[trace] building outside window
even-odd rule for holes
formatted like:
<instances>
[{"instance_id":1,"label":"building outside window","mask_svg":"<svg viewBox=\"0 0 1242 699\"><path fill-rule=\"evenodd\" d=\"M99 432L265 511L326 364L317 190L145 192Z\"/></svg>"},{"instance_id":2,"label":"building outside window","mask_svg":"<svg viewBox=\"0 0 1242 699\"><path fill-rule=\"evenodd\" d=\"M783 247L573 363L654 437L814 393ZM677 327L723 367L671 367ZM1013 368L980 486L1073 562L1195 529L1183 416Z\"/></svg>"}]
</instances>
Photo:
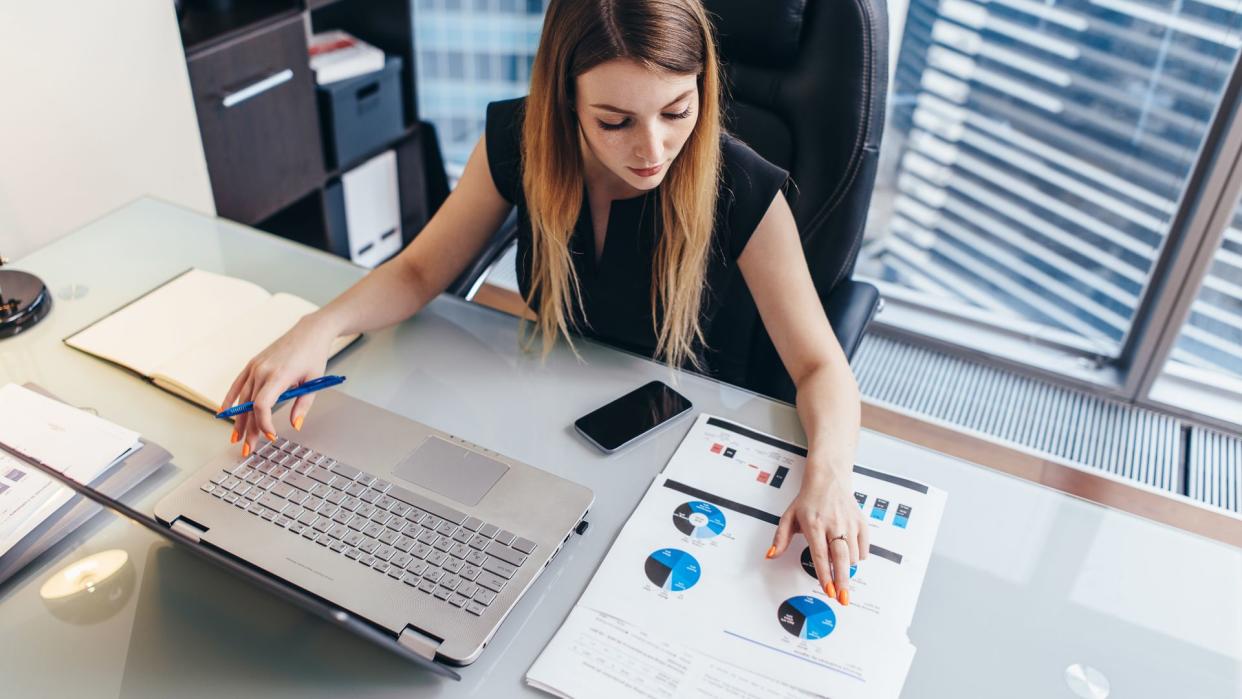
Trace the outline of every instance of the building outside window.
<instances>
[{"instance_id":1,"label":"building outside window","mask_svg":"<svg viewBox=\"0 0 1242 699\"><path fill-rule=\"evenodd\" d=\"M858 274L877 280L886 296L930 302L998 326L1019 327L1034 337L1109 359L1118 356L1164 243L1176 208L1242 43L1236 4L1216 1L1063 0L1053 3L1026 0L912 0L906 12L894 69L884 148L887 156ZM1226 310L1237 307L1242 270L1222 258L1176 352L1180 362L1242 374L1242 319ZM1222 251L1226 258L1236 246L1237 233Z\"/></svg>"},{"instance_id":2,"label":"building outside window","mask_svg":"<svg viewBox=\"0 0 1242 699\"><path fill-rule=\"evenodd\" d=\"M542 24L546 0L415 0L417 61L417 74L421 116L436 125L450 177L455 180L484 129L486 105L490 102L526 95L530 71Z\"/></svg>"}]
</instances>

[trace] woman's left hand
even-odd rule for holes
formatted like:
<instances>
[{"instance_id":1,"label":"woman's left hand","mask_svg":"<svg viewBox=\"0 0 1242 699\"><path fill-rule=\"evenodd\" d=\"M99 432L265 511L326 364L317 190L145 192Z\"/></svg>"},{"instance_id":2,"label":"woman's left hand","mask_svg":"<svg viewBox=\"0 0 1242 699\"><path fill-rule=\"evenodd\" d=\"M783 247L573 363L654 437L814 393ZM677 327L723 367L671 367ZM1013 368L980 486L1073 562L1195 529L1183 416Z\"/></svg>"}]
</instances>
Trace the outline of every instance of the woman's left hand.
<instances>
[{"instance_id":1,"label":"woman's left hand","mask_svg":"<svg viewBox=\"0 0 1242 699\"><path fill-rule=\"evenodd\" d=\"M808 543L819 582L827 596L837 599L840 604L848 605L849 595L850 566L867 557L869 537L865 521L854 497L850 481L851 470L814 469L808 461L808 475L800 492L783 514L771 547L766 554L769 559L782 555L788 548L794 533L802 533ZM816 480L813 475L823 476Z\"/></svg>"}]
</instances>

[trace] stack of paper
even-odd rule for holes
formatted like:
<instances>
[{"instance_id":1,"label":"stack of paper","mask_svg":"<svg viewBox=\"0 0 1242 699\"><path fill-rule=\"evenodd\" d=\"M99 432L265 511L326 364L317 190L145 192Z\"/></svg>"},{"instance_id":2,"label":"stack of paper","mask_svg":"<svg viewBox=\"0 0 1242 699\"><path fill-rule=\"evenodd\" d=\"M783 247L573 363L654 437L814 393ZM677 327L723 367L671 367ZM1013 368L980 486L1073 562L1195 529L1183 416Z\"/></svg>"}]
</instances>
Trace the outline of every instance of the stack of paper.
<instances>
[{"instance_id":1,"label":"stack of paper","mask_svg":"<svg viewBox=\"0 0 1242 699\"><path fill-rule=\"evenodd\" d=\"M317 84L322 85L363 75L383 69L385 64L385 56L383 51L343 31L335 30L314 34L309 41L310 66L315 73Z\"/></svg>"},{"instance_id":2,"label":"stack of paper","mask_svg":"<svg viewBox=\"0 0 1242 699\"><path fill-rule=\"evenodd\" d=\"M566 697L650 696L655 697L894 697L899 694L915 651L905 633L912 619L945 502L944 492L874 469L855 467L855 497L869 524L871 555L852 570L849 607L827 598L819 587L807 544L798 534L782 558L765 560L780 516L798 492L805 466L805 449L711 416L702 415L636 509L575 608L526 676L532 686Z\"/></svg>"},{"instance_id":3,"label":"stack of paper","mask_svg":"<svg viewBox=\"0 0 1242 699\"><path fill-rule=\"evenodd\" d=\"M0 443L27 458L55 468L81 483L90 484L109 468L141 447L139 434L15 384L0 386ZM69 501L73 493L27 465L7 452L0 450L0 555L4 554L47 517Z\"/></svg>"}]
</instances>

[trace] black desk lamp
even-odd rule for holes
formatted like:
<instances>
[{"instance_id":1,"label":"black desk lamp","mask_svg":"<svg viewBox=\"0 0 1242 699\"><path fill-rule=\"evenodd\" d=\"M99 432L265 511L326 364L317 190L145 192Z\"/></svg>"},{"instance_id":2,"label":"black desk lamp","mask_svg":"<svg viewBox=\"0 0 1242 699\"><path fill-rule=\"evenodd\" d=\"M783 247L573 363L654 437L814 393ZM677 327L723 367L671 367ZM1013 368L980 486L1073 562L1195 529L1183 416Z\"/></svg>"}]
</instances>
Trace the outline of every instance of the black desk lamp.
<instances>
[{"instance_id":1,"label":"black desk lamp","mask_svg":"<svg viewBox=\"0 0 1242 699\"><path fill-rule=\"evenodd\" d=\"M51 310L52 298L43 282L37 277L29 273L15 270L0 269L0 338L16 335L38 323ZM0 266L8 262L0 256Z\"/></svg>"}]
</instances>

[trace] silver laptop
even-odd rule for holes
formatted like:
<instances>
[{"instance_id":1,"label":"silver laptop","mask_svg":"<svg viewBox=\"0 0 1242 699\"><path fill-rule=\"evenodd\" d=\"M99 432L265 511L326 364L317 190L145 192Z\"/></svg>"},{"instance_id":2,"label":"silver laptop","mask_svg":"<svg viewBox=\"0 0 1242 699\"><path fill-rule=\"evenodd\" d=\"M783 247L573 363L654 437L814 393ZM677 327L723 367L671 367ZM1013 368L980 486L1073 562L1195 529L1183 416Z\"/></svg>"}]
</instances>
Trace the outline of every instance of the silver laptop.
<instances>
[{"instance_id":1,"label":"silver laptop","mask_svg":"<svg viewBox=\"0 0 1242 699\"><path fill-rule=\"evenodd\" d=\"M584 518L594 499L589 489L333 390L317 396L313 417L301 432L282 433L243 460L233 445L156 504L155 516L176 532L247 563L332 607L352 614L416 655L460 666L476 660L504 618Z\"/></svg>"}]
</instances>

